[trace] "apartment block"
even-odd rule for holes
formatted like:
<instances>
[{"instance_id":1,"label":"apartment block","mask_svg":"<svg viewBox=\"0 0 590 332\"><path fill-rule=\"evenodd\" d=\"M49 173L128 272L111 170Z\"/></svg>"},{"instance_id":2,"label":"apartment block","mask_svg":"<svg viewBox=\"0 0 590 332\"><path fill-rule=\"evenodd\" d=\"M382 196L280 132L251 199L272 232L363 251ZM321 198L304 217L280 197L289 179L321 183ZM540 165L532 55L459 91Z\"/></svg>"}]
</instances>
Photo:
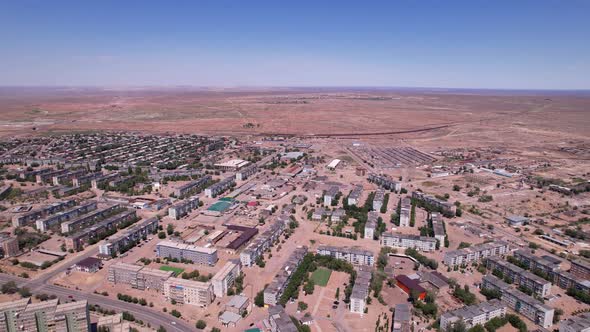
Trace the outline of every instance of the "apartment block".
<instances>
[{"instance_id":1,"label":"apartment block","mask_svg":"<svg viewBox=\"0 0 590 332\"><path fill-rule=\"evenodd\" d=\"M431 214L431 218L432 226L434 234L434 238L439 241L441 247L444 243L445 237L446 237L446 233L442 214L434 212L432 213Z\"/></svg>"},{"instance_id":2,"label":"apartment block","mask_svg":"<svg viewBox=\"0 0 590 332\"><path fill-rule=\"evenodd\" d=\"M124 211L102 220L66 237L65 242L67 248L75 250L81 249L87 243L91 241L96 240L103 234L109 230L113 230L119 225L123 223L132 222L136 221L138 217L135 210L124 210Z\"/></svg>"},{"instance_id":3,"label":"apartment block","mask_svg":"<svg viewBox=\"0 0 590 332\"><path fill-rule=\"evenodd\" d=\"M167 301L172 301L173 299L176 303L192 305L202 307L207 307L215 298L212 282L202 282L171 277L164 284L164 294Z\"/></svg>"},{"instance_id":4,"label":"apartment block","mask_svg":"<svg viewBox=\"0 0 590 332\"><path fill-rule=\"evenodd\" d=\"M13 332L21 331L34 332L46 332L50 331L69 332L85 332L90 331L90 321L87 301L84 300L70 303L60 304L58 299L49 300L36 303L32 303L30 298L26 298L15 301L0 304L0 331Z\"/></svg>"},{"instance_id":5,"label":"apartment block","mask_svg":"<svg viewBox=\"0 0 590 332\"><path fill-rule=\"evenodd\" d=\"M156 217L152 217L141 221L120 232L120 233L112 236L99 246L99 252L101 255L110 256L119 253L122 248L140 240L145 237L156 232L160 220Z\"/></svg>"},{"instance_id":6,"label":"apartment block","mask_svg":"<svg viewBox=\"0 0 590 332\"><path fill-rule=\"evenodd\" d=\"M168 208L168 216L177 220L187 215L192 211L199 207L199 198L195 196L175 203Z\"/></svg>"},{"instance_id":7,"label":"apartment block","mask_svg":"<svg viewBox=\"0 0 590 332\"><path fill-rule=\"evenodd\" d=\"M351 206L353 205L355 206L359 206L360 204L360 199L362 194L363 188L361 185L356 185L351 191L348 196L347 199L347 204Z\"/></svg>"},{"instance_id":8,"label":"apartment block","mask_svg":"<svg viewBox=\"0 0 590 332\"><path fill-rule=\"evenodd\" d=\"M90 318L87 300L72 302L58 305L55 311L55 319L56 331L64 331L71 332L76 331L83 332L90 331Z\"/></svg>"},{"instance_id":9,"label":"apartment block","mask_svg":"<svg viewBox=\"0 0 590 332\"><path fill-rule=\"evenodd\" d=\"M105 208L93 211L89 213L79 216L75 219L66 221L61 223L61 232L65 234L68 233L75 232L82 229L94 224L98 221L103 219L120 211L124 209L120 205L115 204Z\"/></svg>"},{"instance_id":10,"label":"apartment block","mask_svg":"<svg viewBox=\"0 0 590 332\"><path fill-rule=\"evenodd\" d=\"M397 234L391 233L383 233L380 240L382 246L392 247L397 248L412 248L417 250L427 252L436 250L436 239L429 237L419 236L415 235Z\"/></svg>"},{"instance_id":11,"label":"apartment block","mask_svg":"<svg viewBox=\"0 0 590 332\"><path fill-rule=\"evenodd\" d=\"M577 315L569 318L565 320L560 321L559 326L559 332L590 332L590 313L586 312Z\"/></svg>"},{"instance_id":12,"label":"apartment block","mask_svg":"<svg viewBox=\"0 0 590 332\"><path fill-rule=\"evenodd\" d=\"M397 192L401 191L401 182L396 181L390 178L389 176L383 175L373 174L373 173L368 175L368 181L372 183L374 183L387 190L391 190Z\"/></svg>"},{"instance_id":13,"label":"apartment block","mask_svg":"<svg viewBox=\"0 0 590 332\"><path fill-rule=\"evenodd\" d=\"M501 256L507 254L509 251L509 246L507 242L499 240L480 244L470 246L470 247L447 252L444 256L443 261L444 264L451 267L468 264L472 262L476 262L489 257L496 256Z\"/></svg>"},{"instance_id":14,"label":"apartment block","mask_svg":"<svg viewBox=\"0 0 590 332\"><path fill-rule=\"evenodd\" d=\"M214 293L216 297L222 297L226 295L229 289L233 284L235 280L239 275L241 271L241 265L239 262L235 262L229 261L215 274L211 280L213 287Z\"/></svg>"},{"instance_id":15,"label":"apartment block","mask_svg":"<svg viewBox=\"0 0 590 332\"><path fill-rule=\"evenodd\" d=\"M554 309L547 306L538 300L516 289L511 287L503 281L492 275L487 275L482 278L482 288L494 289L501 292L501 301L505 303L508 307L532 321L536 324L544 328L550 327L553 323Z\"/></svg>"},{"instance_id":16,"label":"apartment block","mask_svg":"<svg viewBox=\"0 0 590 332\"><path fill-rule=\"evenodd\" d=\"M111 173L109 174L103 175L93 179L90 181L92 189L99 189L103 187L110 182L122 176L118 173Z\"/></svg>"},{"instance_id":17,"label":"apartment block","mask_svg":"<svg viewBox=\"0 0 590 332\"><path fill-rule=\"evenodd\" d=\"M364 314L367 305L366 301L370 291L370 286L372 275L370 269L365 267L361 267L357 272L357 276L355 280L350 298L350 312L360 314Z\"/></svg>"},{"instance_id":18,"label":"apartment block","mask_svg":"<svg viewBox=\"0 0 590 332\"><path fill-rule=\"evenodd\" d=\"M372 204L372 210L375 211L379 212L384 202L384 199L385 193L383 190L379 189L375 192L374 198Z\"/></svg>"},{"instance_id":19,"label":"apartment block","mask_svg":"<svg viewBox=\"0 0 590 332\"><path fill-rule=\"evenodd\" d=\"M34 210L21 214L15 215L12 219L12 223L14 227L20 227L32 225L36 220L40 219L72 207L76 205L76 200L64 200L66 201L56 202Z\"/></svg>"},{"instance_id":20,"label":"apartment block","mask_svg":"<svg viewBox=\"0 0 590 332\"><path fill-rule=\"evenodd\" d=\"M173 271L164 271L156 269L152 269L137 265L119 262L110 266L108 270L108 281L115 284L121 284L130 285L132 288L142 290L155 290L161 292L164 288L164 283L173 276Z\"/></svg>"},{"instance_id":21,"label":"apartment block","mask_svg":"<svg viewBox=\"0 0 590 332\"><path fill-rule=\"evenodd\" d=\"M405 197L401 200L400 219L400 227L408 227L410 226L411 206L411 200L409 197Z\"/></svg>"},{"instance_id":22,"label":"apartment block","mask_svg":"<svg viewBox=\"0 0 590 332\"><path fill-rule=\"evenodd\" d=\"M578 259L578 260L571 261L571 268L569 272L575 276L582 279L590 279L590 263L582 259Z\"/></svg>"},{"instance_id":23,"label":"apartment block","mask_svg":"<svg viewBox=\"0 0 590 332\"><path fill-rule=\"evenodd\" d=\"M455 209L454 205L446 201L441 200L433 196L417 191L412 192L412 198L422 203L423 204L428 205L435 209L444 214L453 214L454 216Z\"/></svg>"},{"instance_id":24,"label":"apartment block","mask_svg":"<svg viewBox=\"0 0 590 332\"><path fill-rule=\"evenodd\" d=\"M200 264L214 266L218 259L216 248L208 248L175 242L164 240L166 241L160 241L156 246L156 251L157 257L165 257L173 259L191 261L195 264Z\"/></svg>"},{"instance_id":25,"label":"apartment block","mask_svg":"<svg viewBox=\"0 0 590 332\"><path fill-rule=\"evenodd\" d=\"M17 256L20 252L17 237L4 233L0 233L0 258L4 258Z\"/></svg>"},{"instance_id":26,"label":"apartment block","mask_svg":"<svg viewBox=\"0 0 590 332\"><path fill-rule=\"evenodd\" d=\"M255 174L258 170L257 166L254 164L249 166L248 166L239 170L236 174L236 180L239 181L244 181L248 178Z\"/></svg>"},{"instance_id":27,"label":"apartment block","mask_svg":"<svg viewBox=\"0 0 590 332\"><path fill-rule=\"evenodd\" d=\"M264 303L267 305L277 305L280 298L292 275L295 271L307 253L308 248L304 246L297 248L292 252L287 261L279 271L278 273L271 282L264 290Z\"/></svg>"},{"instance_id":28,"label":"apartment block","mask_svg":"<svg viewBox=\"0 0 590 332\"><path fill-rule=\"evenodd\" d=\"M408 303L399 303L401 304L396 304L394 314L392 328L392 332L410 332L411 330L410 323L411 325L411 309Z\"/></svg>"},{"instance_id":29,"label":"apartment block","mask_svg":"<svg viewBox=\"0 0 590 332\"><path fill-rule=\"evenodd\" d=\"M506 313L506 305L497 299L493 299L493 300L473 305L468 306L444 313L440 318L440 328L442 331L446 331L452 328L455 323L462 321L467 329L469 329L479 324L482 326L487 322L496 317L503 317Z\"/></svg>"},{"instance_id":30,"label":"apartment block","mask_svg":"<svg viewBox=\"0 0 590 332\"><path fill-rule=\"evenodd\" d=\"M174 192L175 196L179 198L188 195L195 193L196 191L204 186L212 180L212 178L210 175L206 175L198 179L182 185L174 190Z\"/></svg>"},{"instance_id":31,"label":"apartment block","mask_svg":"<svg viewBox=\"0 0 590 332\"><path fill-rule=\"evenodd\" d=\"M371 251L365 250L359 248L347 247L323 246L319 246L317 250L317 255L330 256L339 259L344 260L354 265L360 265L373 266L374 262L374 256Z\"/></svg>"},{"instance_id":32,"label":"apartment block","mask_svg":"<svg viewBox=\"0 0 590 332\"><path fill-rule=\"evenodd\" d=\"M339 192L339 188L336 186L332 186L327 190L325 191L323 196L324 206L328 207L331 206L333 200L335 200L337 195Z\"/></svg>"},{"instance_id":33,"label":"apartment block","mask_svg":"<svg viewBox=\"0 0 590 332\"><path fill-rule=\"evenodd\" d=\"M51 229L61 229L61 223L72 219L95 210L96 210L98 205L96 201L90 201L80 204L80 205L66 211L58 212L43 219L39 219L35 221L36 226L39 231L44 232L48 231Z\"/></svg>"},{"instance_id":34,"label":"apartment block","mask_svg":"<svg viewBox=\"0 0 590 332\"><path fill-rule=\"evenodd\" d=\"M559 260L536 256L529 251L520 249L513 252L512 255L515 258L521 263L529 270L534 271L538 270L546 274L552 278L555 278L555 274L559 271L559 268L561 261Z\"/></svg>"},{"instance_id":35,"label":"apartment block","mask_svg":"<svg viewBox=\"0 0 590 332\"><path fill-rule=\"evenodd\" d=\"M371 239L375 238L374 237L377 226L379 215L377 212L371 211L372 212L368 212L368 218L364 228L364 238Z\"/></svg>"},{"instance_id":36,"label":"apartment block","mask_svg":"<svg viewBox=\"0 0 590 332\"><path fill-rule=\"evenodd\" d=\"M551 291L551 282L544 279L528 271L508 262L497 256L486 258L486 265L488 269L492 271L496 270L501 272L505 278L509 278L514 284L530 289L535 296L544 297L550 295Z\"/></svg>"},{"instance_id":37,"label":"apartment block","mask_svg":"<svg viewBox=\"0 0 590 332\"><path fill-rule=\"evenodd\" d=\"M235 185L235 177L231 176L233 177L228 177L206 188L204 192L206 197L213 198L224 192Z\"/></svg>"},{"instance_id":38,"label":"apartment block","mask_svg":"<svg viewBox=\"0 0 590 332\"><path fill-rule=\"evenodd\" d=\"M259 256L278 239L284 231L286 226L285 220L277 218L273 224L266 231L261 234L243 250L240 254L240 260L243 266L250 266L254 265Z\"/></svg>"}]
</instances>

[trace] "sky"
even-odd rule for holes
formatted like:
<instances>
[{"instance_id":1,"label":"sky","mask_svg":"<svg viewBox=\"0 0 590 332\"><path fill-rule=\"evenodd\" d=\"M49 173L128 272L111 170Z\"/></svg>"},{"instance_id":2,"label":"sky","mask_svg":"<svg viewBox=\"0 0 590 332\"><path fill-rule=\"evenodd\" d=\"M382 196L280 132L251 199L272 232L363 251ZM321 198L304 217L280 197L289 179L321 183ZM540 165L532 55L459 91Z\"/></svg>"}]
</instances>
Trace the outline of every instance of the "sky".
<instances>
[{"instance_id":1,"label":"sky","mask_svg":"<svg viewBox=\"0 0 590 332\"><path fill-rule=\"evenodd\" d=\"M563 0L505 1L501 0L373 1L276 1L237 0L151 1L48 1L0 1L0 86L211 86L216 87L257 86L280 86L417 87L515 89L590 89L590 1Z\"/></svg>"}]
</instances>

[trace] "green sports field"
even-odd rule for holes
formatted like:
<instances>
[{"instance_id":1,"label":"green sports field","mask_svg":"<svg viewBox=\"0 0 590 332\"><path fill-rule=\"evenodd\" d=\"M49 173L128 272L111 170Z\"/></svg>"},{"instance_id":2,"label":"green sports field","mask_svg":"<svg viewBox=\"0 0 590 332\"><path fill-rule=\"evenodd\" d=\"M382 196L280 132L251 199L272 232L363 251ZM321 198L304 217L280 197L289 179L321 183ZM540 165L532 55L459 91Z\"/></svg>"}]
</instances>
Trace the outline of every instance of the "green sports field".
<instances>
[{"instance_id":1,"label":"green sports field","mask_svg":"<svg viewBox=\"0 0 590 332\"><path fill-rule=\"evenodd\" d=\"M165 271L172 271L176 277L177 276L180 275L184 270L184 269L176 267L164 265L160 267L160 270Z\"/></svg>"},{"instance_id":2,"label":"green sports field","mask_svg":"<svg viewBox=\"0 0 590 332\"><path fill-rule=\"evenodd\" d=\"M318 268L312 273L311 278L314 281L315 285L322 286L326 286L329 280L332 271L328 269L323 268L319 267L321 268Z\"/></svg>"}]
</instances>

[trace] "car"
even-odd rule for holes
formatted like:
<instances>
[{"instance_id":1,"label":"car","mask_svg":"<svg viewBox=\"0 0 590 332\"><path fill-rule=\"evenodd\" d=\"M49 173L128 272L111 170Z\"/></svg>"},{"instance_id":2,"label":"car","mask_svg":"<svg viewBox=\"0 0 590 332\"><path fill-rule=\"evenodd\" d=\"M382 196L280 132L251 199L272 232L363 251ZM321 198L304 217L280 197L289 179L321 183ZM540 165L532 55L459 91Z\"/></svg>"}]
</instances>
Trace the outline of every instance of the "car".
<instances>
[{"instance_id":1,"label":"car","mask_svg":"<svg viewBox=\"0 0 590 332\"><path fill-rule=\"evenodd\" d=\"M175 321L171 321L172 326L173 325L176 325L176 322Z\"/></svg>"},{"instance_id":2,"label":"car","mask_svg":"<svg viewBox=\"0 0 590 332\"><path fill-rule=\"evenodd\" d=\"M74 297L71 295L69 295L68 298L72 299Z\"/></svg>"}]
</instances>

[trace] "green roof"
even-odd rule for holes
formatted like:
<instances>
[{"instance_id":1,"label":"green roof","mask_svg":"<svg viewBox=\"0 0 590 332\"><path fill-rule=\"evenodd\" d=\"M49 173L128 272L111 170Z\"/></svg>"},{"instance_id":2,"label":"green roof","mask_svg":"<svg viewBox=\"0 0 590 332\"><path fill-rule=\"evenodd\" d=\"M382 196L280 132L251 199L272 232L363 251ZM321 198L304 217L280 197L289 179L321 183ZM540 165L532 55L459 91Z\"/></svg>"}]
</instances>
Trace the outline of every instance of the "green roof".
<instances>
[{"instance_id":1,"label":"green roof","mask_svg":"<svg viewBox=\"0 0 590 332\"><path fill-rule=\"evenodd\" d=\"M220 200L210 206L209 206L207 210L211 211L222 212L228 209L233 204L231 203L226 201L222 201Z\"/></svg>"}]
</instances>

